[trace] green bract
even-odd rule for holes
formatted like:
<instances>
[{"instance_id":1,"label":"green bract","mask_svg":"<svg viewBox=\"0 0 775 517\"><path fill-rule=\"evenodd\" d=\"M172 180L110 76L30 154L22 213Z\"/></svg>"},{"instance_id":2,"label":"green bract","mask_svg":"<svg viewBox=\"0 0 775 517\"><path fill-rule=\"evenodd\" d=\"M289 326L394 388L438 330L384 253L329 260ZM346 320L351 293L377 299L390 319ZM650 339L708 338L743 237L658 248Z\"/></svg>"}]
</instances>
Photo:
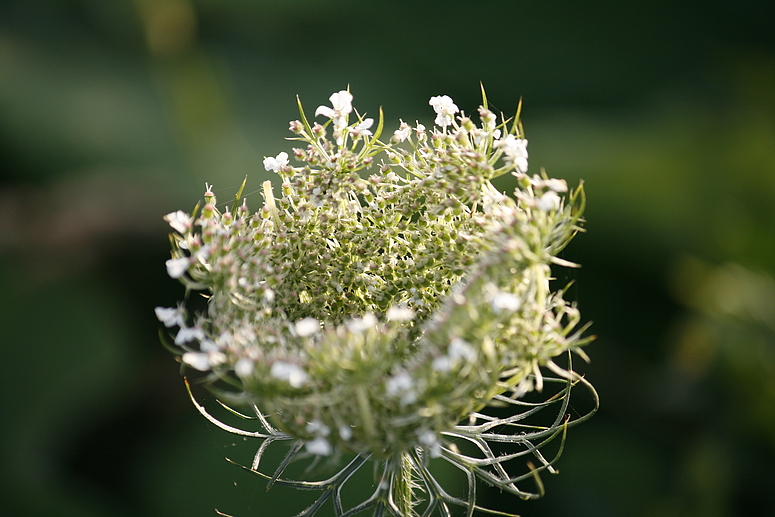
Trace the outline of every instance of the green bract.
<instances>
[{"instance_id":1,"label":"green bract","mask_svg":"<svg viewBox=\"0 0 775 517\"><path fill-rule=\"evenodd\" d=\"M252 404L263 430L241 431L220 423L197 403L200 412L229 431L274 441L288 440L294 443L287 461L297 453L326 456L338 453L355 455L355 460L327 482L293 481L281 478L286 461L268 480L323 491L317 502L299 515L311 515L330 497L337 515L351 515L367 509L404 517L414 512L443 514L448 504L460 504L471 514L476 509L474 477L527 498L535 495L516 486L521 479L537 479L537 472L552 468L538 448L564 432L571 386L584 380L553 359L585 344L578 310L550 288L551 265L573 266L557 256L579 229L585 199L581 185L569 192L565 181L527 174L527 144L517 118L498 123L483 96L478 125L463 115L447 96L431 98L440 126L428 131L402 123L388 143L381 141L382 117L372 135L372 120L359 117L349 125L352 96L345 90L331 96L332 107L320 106L315 113L331 119L324 125L310 125L299 102L300 119L290 125L302 147L293 150L299 166L292 167L285 152L263 163L281 178L278 196L269 181L263 184L264 205L252 214L238 192L232 209L219 212L209 184L201 209L166 216L174 230L168 271L191 291L202 291L208 298L206 313L190 314L182 303L177 309L157 308L157 315L168 327L179 326L175 340L184 364L206 373L205 381L233 403ZM371 499L345 510L338 493L352 472L367 460L380 461L382 480ZM442 457L459 467L470 480L466 497L448 495L425 468L432 457ZM558 415L543 426L527 425L525 418L554 404ZM506 173L516 177L513 198L497 191L490 180ZM523 402L523 394L553 385L543 402ZM494 405L513 409L509 417L494 418L482 412ZM504 465L514 460L528 471L516 477ZM462 453L455 441L471 443L480 457ZM412 510L418 485L429 501ZM511 444L513 452L494 452L488 442ZM251 469L260 474L261 447Z\"/></svg>"}]
</instances>

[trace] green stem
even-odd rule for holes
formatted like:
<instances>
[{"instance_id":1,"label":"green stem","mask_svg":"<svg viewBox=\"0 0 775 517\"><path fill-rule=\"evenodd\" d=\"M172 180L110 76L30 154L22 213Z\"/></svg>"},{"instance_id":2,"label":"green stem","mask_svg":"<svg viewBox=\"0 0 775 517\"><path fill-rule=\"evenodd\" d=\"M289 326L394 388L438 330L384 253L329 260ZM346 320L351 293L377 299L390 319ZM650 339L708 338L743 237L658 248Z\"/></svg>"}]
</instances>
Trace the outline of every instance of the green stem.
<instances>
[{"instance_id":1,"label":"green stem","mask_svg":"<svg viewBox=\"0 0 775 517\"><path fill-rule=\"evenodd\" d=\"M411 517L415 515L413 511L413 489L414 485L412 464L409 454L405 452L401 452L396 460L397 464L394 481L392 487L394 500L400 511L400 514L404 517Z\"/></svg>"}]
</instances>

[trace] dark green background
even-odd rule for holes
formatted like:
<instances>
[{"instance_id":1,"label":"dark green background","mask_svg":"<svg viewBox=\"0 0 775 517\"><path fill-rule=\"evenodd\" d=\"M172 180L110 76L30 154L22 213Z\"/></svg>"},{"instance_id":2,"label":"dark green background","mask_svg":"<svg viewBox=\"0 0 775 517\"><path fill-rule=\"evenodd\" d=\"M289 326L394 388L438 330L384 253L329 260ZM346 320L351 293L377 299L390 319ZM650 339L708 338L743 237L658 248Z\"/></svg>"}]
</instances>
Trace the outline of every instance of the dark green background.
<instances>
[{"instance_id":1,"label":"dark green background","mask_svg":"<svg viewBox=\"0 0 775 517\"><path fill-rule=\"evenodd\" d=\"M261 482L222 460L226 456L249 462L252 447L208 425L187 401L177 364L158 343L153 307L173 305L183 290L165 275L168 228L160 217L169 211L194 207L208 180L225 201L247 174L251 193L265 180L261 157L289 150L287 122L296 117L294 96L299 93L309 113L349 83L357 108L373 116L382 104L390 132L399 120L432 122L429 96L448 94L468 113L476 110L481 80L493 105L511 115L521 96L532 171L587 182L588 228L564 255L583 264L579 271L557 271L560 281L576 280L572 293L599 338L587 350L593 362L581 368L602 394L601 413L569 435L560 475L546 478L547 497L532 503L485 492L488 503L525 516L775 516L775 45L775 6L772 2L684 1L628 2L265 0L6 0L0 4L0 364L0 514L18 516L210 516L216 507L240 517L289 515L305 506L295 493L275 488L266 496Z\"/></svg>"}]
</instances>

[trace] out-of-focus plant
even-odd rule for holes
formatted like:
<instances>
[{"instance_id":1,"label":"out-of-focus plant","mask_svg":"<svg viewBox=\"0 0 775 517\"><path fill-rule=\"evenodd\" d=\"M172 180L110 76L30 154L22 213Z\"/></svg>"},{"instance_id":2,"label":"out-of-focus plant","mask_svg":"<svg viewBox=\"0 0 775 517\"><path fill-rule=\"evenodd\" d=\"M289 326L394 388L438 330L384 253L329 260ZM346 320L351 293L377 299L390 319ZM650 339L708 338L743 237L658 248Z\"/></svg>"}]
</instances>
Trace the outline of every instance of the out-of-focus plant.
<instances>
[{"instance_id":1,"label":"out-of-focus plant","mask_svg":"<svg viewBox=\"0 0 775 517\"><path fill-rule=\"evenodd\" d=\"M251 407L259 430L237 429L217 419L192 396L196 408L210 421L230 433L263 440L248 470L275 484L322 492L299 516L310 516L331 499L336 516L345 517L369 510L375 515L449 515L450 505L460 505L470 517L476 510L506 515L477 505L477 480L527 499L542 495L541 471L553 472L568 426L586 420L593 411L573 419L568 408L572 389L581 384L597 399L592 387L572 369L571 352L586 358L580 347L589 342L576 307L550 286L551 266L574 266L557 255L580 229L585 199L582 186L569 190L565 181L527 173L527 143L518 117L500 120L488 107L486 96L478 110L479 125L461 111L447 95L429 100L436 114L434 129L401 122L387 143L380 140L384 124L354 112L349 90L331 95L331 106L319 106L314 114L329 120L310 124L299 101L300 118L289 125L301 147L292 150L300 166L291 166L287 152L264 160L265 168L280 175L281 195L277 198L269 180L263 184L264 206L251 214L240 188L230 209L220 211L209 184L203 202L189 214L179 211L165 216L174 231L168 273L186 286L186 294L199 291L208 298L205 312L192 312L185 301L173 308L156 308L157 317L169 328L178 327L173 344L184 365L204 373L202 379L229 409L241 404ZM320 481L285 479L284 472L293 459L306 457L350 460L330 478ZM374 463L377 478L373 495L351 506L342 503L342 490L355 472L366 463ZM428 467L438 457L457 467L468 481L463 495L448 493ZM288 453L271 475L262 471L265 450L276 442L289 442ZM518 184L511 197L495 190L490 180L511 173ZM548 458L540 450L552 441L559 444Z\"/></svg>"}]
</instances>

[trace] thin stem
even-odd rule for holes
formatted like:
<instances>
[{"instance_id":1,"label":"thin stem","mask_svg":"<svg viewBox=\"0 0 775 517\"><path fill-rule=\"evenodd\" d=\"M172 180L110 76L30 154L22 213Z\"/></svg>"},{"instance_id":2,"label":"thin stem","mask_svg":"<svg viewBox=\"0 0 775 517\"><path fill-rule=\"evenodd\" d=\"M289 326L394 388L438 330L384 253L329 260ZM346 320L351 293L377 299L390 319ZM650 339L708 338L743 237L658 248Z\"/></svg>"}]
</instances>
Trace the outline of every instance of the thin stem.
<instances>
[{"instance_id":1,"label":"thin stem","mask_svg":"<svg viewBox=\"0 0 775 517\"><path fill-rule=\"evenodd\" d=\"M414 515L413 509L413 489L415 485L414 481L412 461L410 455L406 452L402 452L398 455L397 466L393 474L394 478L392 488L394 501L400 512L403 517L410 517Z\"/></svg>"}]
</instances>

